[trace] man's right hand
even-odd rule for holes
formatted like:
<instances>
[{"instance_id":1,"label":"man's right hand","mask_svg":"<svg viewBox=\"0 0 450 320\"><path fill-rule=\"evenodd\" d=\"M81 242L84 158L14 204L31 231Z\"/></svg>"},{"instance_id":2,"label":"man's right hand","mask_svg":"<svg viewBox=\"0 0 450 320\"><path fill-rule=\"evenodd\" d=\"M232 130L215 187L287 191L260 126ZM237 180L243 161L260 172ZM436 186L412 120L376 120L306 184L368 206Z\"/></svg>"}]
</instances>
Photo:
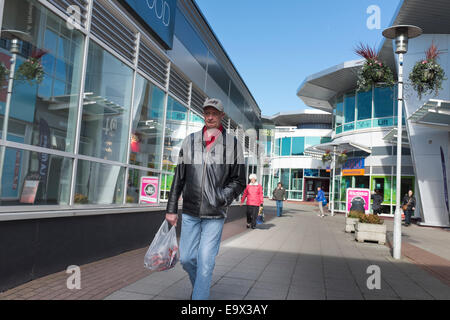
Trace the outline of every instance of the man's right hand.
<instances>
[{"instance_id":1,"label":"man's right hand","mask_svg":"<svg viewBox=\"0 0 450 320\"><path fill-rule=\"evenodd\" d=\"M167 213L166 216L166 220L172 225L176 227L178 218L178 214L171 213Z\"/></svg>"}]
</instances>

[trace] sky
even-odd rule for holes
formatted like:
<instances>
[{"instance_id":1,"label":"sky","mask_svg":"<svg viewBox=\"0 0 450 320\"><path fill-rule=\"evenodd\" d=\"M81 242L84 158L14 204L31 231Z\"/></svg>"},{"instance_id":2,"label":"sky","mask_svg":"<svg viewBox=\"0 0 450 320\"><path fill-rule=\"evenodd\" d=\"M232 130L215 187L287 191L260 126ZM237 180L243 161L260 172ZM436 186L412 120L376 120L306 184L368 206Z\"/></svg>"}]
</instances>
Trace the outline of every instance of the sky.
<instances>
[{"instance_id":1,"label":"sky","mask_svg":"<svg viewBox=\"0 0 450 320\"><path fill-rule=\"evenodd\" d=\"M300 111L308 107L295 94L306 77L346 61L360 59L354 52L354 48L361 43L379 48L383 41L382 31L390 25L401 0L195 0L233 63L254 97L264 115L270 116L280 112Z\"/></svg>"}]
</instances>

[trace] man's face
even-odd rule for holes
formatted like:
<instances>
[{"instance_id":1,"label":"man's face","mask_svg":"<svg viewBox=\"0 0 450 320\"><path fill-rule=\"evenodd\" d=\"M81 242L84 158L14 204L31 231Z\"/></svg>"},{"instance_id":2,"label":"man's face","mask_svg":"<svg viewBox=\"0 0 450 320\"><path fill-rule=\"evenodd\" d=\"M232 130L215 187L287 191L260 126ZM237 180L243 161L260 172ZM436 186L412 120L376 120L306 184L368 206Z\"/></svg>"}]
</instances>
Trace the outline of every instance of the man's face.
<instances>
[{"instance_id":1,"label":"man's face","mask_svg":"<svg viewBox=\"0 0 450 320\"><path fill-rule=\"evenodd\" d=\"M204 118L205 124L207 129L217 128L218 129L220 127L222 119L223 119L224 113L212 107L205 107L203 111Z\"/></svg>"}]
</instances>

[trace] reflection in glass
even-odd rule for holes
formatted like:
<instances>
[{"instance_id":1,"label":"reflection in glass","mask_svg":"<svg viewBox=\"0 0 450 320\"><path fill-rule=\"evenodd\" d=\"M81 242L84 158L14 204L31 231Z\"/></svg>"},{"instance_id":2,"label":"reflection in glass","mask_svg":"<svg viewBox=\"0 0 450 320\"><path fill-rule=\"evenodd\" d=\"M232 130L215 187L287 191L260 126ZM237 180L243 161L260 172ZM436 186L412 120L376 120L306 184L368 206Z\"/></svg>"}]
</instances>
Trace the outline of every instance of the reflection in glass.
<instances>
[{"instance_id":1,"label":"reflection in glass","mask_svg":"<svg viewBox=\"0 0 450 320\"><path fill-rule=\"evenodd\" d=\"M6 148L5 157L3 168L2 184L1 205L69 205L72 165L72 159L65 158L53 155L10 148Z\"/></svg>"},{"instance_id":2,"label":"reflection in glass","mask_svg":"<svg viewBox=\"0 0 450 320\"><path fill-rule=\"evenodd\" d=\"M337 98L336 105L336 112L335 123L336 127L340 126L343 124L344 116L344 106L343 97L341 96Z\"/></svg>"},{"instance_id":3,"label":"reflection in glass","mask_svg":"<svg viewBox=\"0 0 450 320\"><path fill-rule=\"evenodd\" d=\"M204 123L203 117L192 110L191 110L189 118L188 126L187 130L188 129L187 135L192 134L190 133L196 132L203 129Z\"/></svg>"},{"instance_id":4,"label":"reflection in glass","mask_svg":"<svg viewBox=\"0 0 450 320\"><path fill-rule=\"evenodd\" d=\"M74 204L122 204L123 198L124 177L125 169L124 167L115 166L99 163L82 160L79 159L77 169L76 182Z\"/></svg>"},{"instance_id":5,"label":"reflection in glass","mask_svg":"<svg viewBox=\"0 0 450 320\"><path fill-rule=\"evenodd\" d=\"M156 169L160 169L162 134L163 136L163 119L164 101L165 93L142 77L137 74L135 89L135 105L133 109L133 114L132 131L130 151L130 164Z\"/></svg>"},{"instance_id":6,"label":"reflection in glass","mask_svg":"<svg viewBox=\"0 0 450 320\"><path fill-rule=\"evenodd\" d=\"M355 101L356 101L354 93L350 93L345 95L345 108L344 106L345 114L344 112L345 123L353 122L355 119Z\"/></svg>"},{"instance_id":7,"label":"reflection in glass","mask_svg":"<svg viewBox=\"0 0 450 320\"><path fill-rule=\"evenodd\" d=\"M79 97L83 48L83 35L75 29L71 30L67 28L65 20L59 18L46 9L36 1L9 0L5 1L5 11L12 15L5 15L2 28L7 29L26 30L32 39L30 43L22 41L22 49L17 59L16 74L19 67L28 59L32 57L39 57L45 74L43 81L39 84L35 81L30 82L21 80L15 80L10 107L10 121L15 121L24 124L21 131L16 133L21 143L70 152L74 152L75 131ZM9 68L11 54L9 50L11 44L10 40L1 39L0 44L0 60ZM6 101L6 89L0 95L0 118L4 116ZM25 12L34 12L29 15L17 15ZM27 19L25 26L24 23L23 19Z\"/></svg>"},{"instance_id":8,"label":"reflection in glass","mask_svg":"<svg viewBox=\"0 0 450 320\"><path fill-rule=\"evenodd\" d=\"M394 113L393 107L394 103L394 92L393 87L380 87L374 89L374 118L392 117Z\"/></svg>"},{"instance_id":9,"label":"reflection in glass","mask_svg":"<svg viewBox=\"0 0 450 320\"><path fill-rule=\"evenodd\" d=\"M292 155L303 155L304 151L304 142L305 138L303 137L293 137L292 146Z\"/></svg>"},{"instance_id":10,"label":"reflection in glass","mask_svg":"<svg viewBox=\"0 0 450 320\"><path fill-rule=\"evenodd\" d=\"M177 163L179 151L183 140L186 136L187 122L186 124L187 116L187 109L181 104L171 97L169 96L168 100L166 120L166 128L164 145L163 164L163 170L167 171L174 172Z\"/></svg>"},{"instance_id":11,"label":"reflection in glass","mask_svg":"<svg viewBox=\"0 0 450 320\"><path fill-rule=\"evenodd\" d=\"M132 90L132 70L92 41L90 41L88 59L85 90L85 97L83 105L83 110L81 130L80 151L81 154L108 160L126 162L127 142L128 138L129 118Z\"/></svg>"},{"instance_id":12,"label":"reflection in glass","mask_svg":"<svg viewBox=\"0 0 450 320\"><path fill-rule=\"evenodd\" d=\"M290 156L291 154L291 137L286 137L282 138L282 156Z\"/></svg>"},{"instance_id":13,"label":"reflection in glass","mask_svg":"<svg viewBox=\"0 0 450 320\"><path fill-rule=\"evenodd\" d=\"M357 120L363 120L368 119L372 117L372 90L367 91L363 92L358 92L357 101Z\"/></svg>"}]
</instances>

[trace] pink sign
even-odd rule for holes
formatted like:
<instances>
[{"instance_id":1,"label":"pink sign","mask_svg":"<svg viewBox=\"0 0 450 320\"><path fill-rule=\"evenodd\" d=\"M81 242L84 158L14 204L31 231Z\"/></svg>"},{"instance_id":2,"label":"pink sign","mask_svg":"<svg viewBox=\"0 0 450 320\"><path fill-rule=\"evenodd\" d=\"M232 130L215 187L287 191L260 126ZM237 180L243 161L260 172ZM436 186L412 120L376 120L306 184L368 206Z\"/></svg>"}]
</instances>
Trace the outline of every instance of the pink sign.
<instances>
[{"instance_id":1,"label":"pink sign","mask_svg":"<svg viewBox=\"0 0 450 320\"><path fill-rule=\"evenodd\" d=\"M139 199L139 203L146 204L158 204L159 202L159 178L157 177L142 177L141 179Z\"/></svg>"},{"instance_id":2,"label":"pink sign","mask_svg":"<svg viewBox=\"0 0 450 320\"><path fill-rule=\"evenodd\" d=\"M349 188L348 190L347 188L346 207L346 211L347 213L351 211L351 210L360 211L364 211L366 214L369 213L370 200L371 198L370 189L353 188Z\"/></svg>"}]
</instances>

